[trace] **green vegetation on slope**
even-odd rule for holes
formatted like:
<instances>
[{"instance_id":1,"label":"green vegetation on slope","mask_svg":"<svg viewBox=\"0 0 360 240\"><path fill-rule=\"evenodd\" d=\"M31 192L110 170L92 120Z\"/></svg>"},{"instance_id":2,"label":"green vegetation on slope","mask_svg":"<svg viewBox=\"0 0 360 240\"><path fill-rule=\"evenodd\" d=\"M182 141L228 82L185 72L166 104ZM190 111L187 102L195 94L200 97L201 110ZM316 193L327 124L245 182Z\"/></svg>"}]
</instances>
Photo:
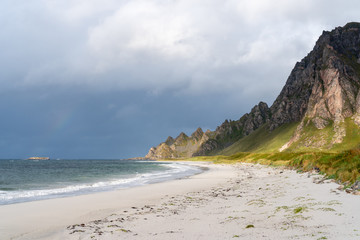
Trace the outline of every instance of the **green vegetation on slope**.
<instances>
[{"instance_id":1,"label":"green vegetation on slope","mask_svg":"<svg viewBox=\"0 0 360 240\"><path fill-rule=\"evenodd\" d=\"M312 120L306 120L303 129L301 133L300 139L292 144L287 151L294 151L301 152L306 151L308 152L329 151L332 147L331 141L335 133L333 129L333 122L330 122L325 128L321 129L317 129L311 121Z\"/></svg>"},{"instance_id":2,"label":"green vegetation on slope","mask_svg":"<svg viewBox=\"0 0 360 240\"><path fill-rule=\"evenodd\" d=\"M310 122L307 124L306 122L301 134L300 139L292 144L287 151L304 152L318 152L322 151L329 152L338 152L345 151L357 148L360 146L360 128L355 124L353 119L347 117L341 125L346 131L346 135L343 139L341 143L336 144L332 144L332 140L335 134L332 122L323 129L318 129Z\"/></svg>"},{"instance_id":3,"label":"green vegetation on slope","mask_svg":"<svg viewBox=\"0 0 360 240\"><path fill-rule=\"evenodd\" d=\"M360 129L351 118L347 118L344 123L345 125L346 131L346 135L343 140L342 143L338 144L334 144L334 145L331 150L338 152L341 151L358 148L360 147Z\"/></svg>"},{"instance_id":4,"label":"green vegetation on slope","mask_svg":"<svg viewBox=\"0 0 360 240\"><path fill-rule=\"evenodd\" d=\"M336 179L345 182L350 182L352 183L360 179L360 152L359 148L354 150L350 150L337 153L315 152L294 152L260 153L254 153L242 152L229 156L209 156L190 158L189 161L211 161L215 163L235 163L239 162L256 163L273 166L285 166L301 170L302 171L308 171L318 167L321 173L325 174L330 178Z\"/></svg>"},{"instance_id":5,"label":"green vegetation on slope","mask_svg":"<svg viewBox=\"0 0 360 240\"><path fill-rule=\"evenodd\" d=\"M230 155L234 154L238 152L278 152L281 147L287 142L288 142L293 135L298 123L291 123L289 124L284 124L273 131L270 132L268 129L268 124L265 124L255 131L249 135L240 139L240 140L236 142L230 146L219 152L218 154L223 155Z\"/></svg>"},{"instance_id":6,"label":"green vegetation on slope","mask_svg":"<svg viewBox=\"0 0 360 240\"><path fill-rule=\"evenodd\" d=\"M341 143L335 144L331 144L335 133L333 128L333 124L331 121L324 129L317 129L311 121L312 120L305 121L304 127L300 134L300 138L289 147L285 152L334 152L334 153L348 150L358 148L360 147L360 128L355 124L353 119L348 118L340 125L346 129L346 135ZM242 138L230 146L218 152L215 152L211 155L232 155L241 152L266 153L273 153L278 152L281 147L291 139L299 123L290 123L288 124L284 124L272 131L268 131L268 125L266 124L262 126L248 136Z\"/></svg>"}]
</instances>

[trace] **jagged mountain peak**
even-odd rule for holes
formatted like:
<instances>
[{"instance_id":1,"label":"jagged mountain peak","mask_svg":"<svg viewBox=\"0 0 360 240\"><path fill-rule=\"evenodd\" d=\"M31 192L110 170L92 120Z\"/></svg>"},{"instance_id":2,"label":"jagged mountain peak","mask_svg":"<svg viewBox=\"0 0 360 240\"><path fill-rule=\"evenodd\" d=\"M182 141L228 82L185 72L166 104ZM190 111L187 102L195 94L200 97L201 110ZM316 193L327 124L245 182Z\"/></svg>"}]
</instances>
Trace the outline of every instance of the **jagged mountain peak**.
<instances>
[{"instance_id":1,"label":"jagged mountain peak","mask_svg":"<svg viewBox=\"0 0 360 240\"><path fill-rule=\"evenodd\" d=\"M360 29L358 23L352 23L343 27L339 27L330 32L324 31L317 42L313 50L300 62L296 64L280 94L271 107L272 118L270 122L270 128L274 129L285 123L300 121L305 115L309 108L309 102L312 96L320 94L331 86L334 90L334 78L339 79L339 87L344 88L345 94L349 95L351 101L356 98L350 92L357 92L354 88L358 86L358 76L356 72L360 66L356 66L359 57L360 49Z\"/></svg>"},{"instance_id":2,"label":"jagged mountain peak","mask_svg":"<svg viewBox=\"0 0 360 240\"><path fill-rule=\"evenodd\" d=\"M181 132L175 139L175 141L182 140L184 140L188 138L188 136L183 132Z\"/></svg>"},{"instance_id":3,"label":"jagged mountain peak","mask_svg":"<svg viewBox=\"0 0 360 240\"><path fill-rule=\"evenodd\" d=\"M270 139L270 133L279 134L278 130L287 124L292 125L282 129L296 129L289 132L283 134L280 141L272 139L271 146L278 146L277 150L283 150L288 149L295 145L304 148L314 147L320 149L329 149L337 144L341 144L346 135L346 124L349 124L349 118L359 129L360 123L360 23L352 22L342 27L338 27L331 31L324 31L317 41L312 51L300 61L296 63L279 95L269 109L265 102L260 102L252 108L250 112L245 114L238 120L226 120L213 131L206 131L205 135L199 127L189 138L182 133L174 140L184 139L181 146L176 148L173 144L168 146L172 151L169 155L176 156L182 155L191 156L216 154L222 150L233 146L230 152L236 151L236 146L244 145L245 139L249 139L247 136L261 136L258 129ZM240 149L254 149L251 145L257 144L255 138L251 137L252 143ZM290 124L298 124L297 128L290 127L295 125ZM312 127L314 128L311 133L307 133ZM325 132L320 130L327 128ZM280 143L285 145L281 147Z\"/></svg>"},{"instance_id":4,"label":"jagged mountain peak","mask_svg":"<svg viewBox=\"0 0 360 240\"><path fill-rule=\"evenodd\" d=\"M167 145L170 145L174 143L175 141L170 135L165 142Z\"/></svg>"},{"instance_id":5,"label":"jagged mountain peak","mask_svg":"<svg viewBox=\"0 0 360 240\"><path fill-rule=\"evenodd\" d=\"M199 127L198 129L191 134L191 137L198 141L199 140L201 140L202 136L203 138L204 133L202 129L202 128Z\"/></svg>"},{"instance_id":6,"label":"jagged mountain peak","mask_svg":"<svg viewBox=\"0 0 360 240\"><path fill-rule=\"evenodd\" d=\"M308 140L301 140L306 147L327 148L331 148L336 144L341 144L346 134L346 129L344 123L345 119L352 117L357 125L360 123L360 96L359 92L360 82L360 23L350 23L342 27L338 27L331 31L324 31L317 42L313 50L299 63L297 63L281 93L271 108L272 112L271 129L274 129L284 123L289 122L300 122L300 124L289 142L284 145L281 150L289 148L294 142L298 142L305 133L305 127L312 125L317 129L323 129L330 126L333 130L323 136L321 140L314 141L310 136ZM330 141L324 140L331 137Z\"/></svg>"}]
</instances>

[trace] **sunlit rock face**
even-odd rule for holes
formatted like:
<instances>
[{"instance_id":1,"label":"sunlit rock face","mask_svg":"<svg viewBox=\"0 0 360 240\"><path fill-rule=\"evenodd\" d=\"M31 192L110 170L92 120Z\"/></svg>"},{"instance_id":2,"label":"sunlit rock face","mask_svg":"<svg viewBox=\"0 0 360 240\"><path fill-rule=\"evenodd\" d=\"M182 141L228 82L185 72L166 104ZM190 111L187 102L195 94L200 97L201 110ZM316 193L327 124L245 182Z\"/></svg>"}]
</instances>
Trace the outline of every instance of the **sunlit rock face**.
<instances>
[{"instance_id":1,"label":"sunlit rock face","mask_svg":"<svg viewBox=\"0 0 360 240\"><path fill-rule=\"evenodd\" d=\"M295 65L289 76L285 85L271 107L262 102L252 108L251 112L244 115L237 121L227 120L214 131L203 132L200 128L189 137L182 133L175 139L170 138L165 142L150 150L147 157L152 158L167 158L196 156L216 154L216 152L229 146L240 139L250 134L265 124L270 132L286 123L300 122L292 138L279 150L283 151L301 138L307 126L311 124L317 129L323 129L330 126L332 130L330 143L324 140L307 139L304 143L304 147L322 147L326 145L330 147L334 144L341 143L346 135L346 130L343 123L345 119L351 118L360 128L360 23L349 23L342 27L338 27L331 31L324 31L309 54ZM329 137L324 135L324 139Z\"/></svg>"}]
</instances>

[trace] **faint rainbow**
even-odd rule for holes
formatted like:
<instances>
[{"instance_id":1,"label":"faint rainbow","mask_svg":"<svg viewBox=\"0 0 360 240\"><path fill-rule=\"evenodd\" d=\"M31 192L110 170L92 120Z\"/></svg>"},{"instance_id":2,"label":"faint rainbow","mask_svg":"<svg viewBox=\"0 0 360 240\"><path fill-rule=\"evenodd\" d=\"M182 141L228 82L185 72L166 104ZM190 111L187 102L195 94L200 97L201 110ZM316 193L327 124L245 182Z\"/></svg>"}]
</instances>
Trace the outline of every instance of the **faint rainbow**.
<instances>
[{"instance_id":1,"label":"faint rainbow","mask_svg":"<svg viewBox=\"0 0 360 240\"><path fill-rule=\"evenodd\" d=\"M71 123L74 118L76 112L75 108L74 110L68 111L61 114L54 120L49 129L47 134L49 138L55 138L61 134L67 127L71 125Z\"/></svg>"}]
</instances>

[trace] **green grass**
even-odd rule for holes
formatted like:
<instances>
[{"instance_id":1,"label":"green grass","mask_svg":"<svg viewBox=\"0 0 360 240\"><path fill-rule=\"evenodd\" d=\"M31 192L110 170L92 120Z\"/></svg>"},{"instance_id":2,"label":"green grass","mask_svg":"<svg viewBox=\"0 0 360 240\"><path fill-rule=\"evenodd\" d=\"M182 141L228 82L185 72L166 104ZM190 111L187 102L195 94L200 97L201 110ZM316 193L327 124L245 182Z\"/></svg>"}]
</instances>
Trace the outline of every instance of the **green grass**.
<instances>
[{"instance_id":1,"label":"green grass","mask_svg":"<svg viewBox=\"0 0 360 240\"><path fill-rule=\"evenodd\" d=\"M293 210L294 214L300 213L300 212L304 211L304 208L302 207L298 207Z\"/></svg>"},{"instance_id":2,"label":"green grass","mask_svg":"<svg viewBox=\"0 0 360 240\"><path fill-rule=\"evenodd\" d=\"M333 130L333 124L331 121L324 129L317 129L311 121L312 120L308 120L304 122L304 127L301 133L301 137L288 148L287 151L295 151L299 152L310 151L312 152L327 151L332 148L331 143L332 139L335 133Z\"/></svg>"},{"instance_id":3,"label":"green grass","mask_svg":"<svg viewBox=\"0 0 360 240\"><path fill-rule=\"evenodd\" d=\"M310 120L305 121L304 127L298 140L292 144L289 148L284 151L289 152L340 152L356 148L360 148L360 128L355 124L353 119L347 117L341 125L346 129L346 135L341 143L337 144L331 144L335 133L333 129L333 122L330 122L324 129L317 129ZM223 150L216 152L214 152L210 155L232 155L241 152L264 153L269 153L278 152L281 147L291 139L299 123L295 123L284 124L272 131L268 131L268 124L265 124L249 135L242 138Z\"/></svg>"},{"instance_id":4,"label":"green grass","mask_svg":"<svg viewBox=\"0 0 360 240\"><path fill-rule=\"evenodd\" d=\"M267 154L279 153L279 149L293 137L296 130L300 122L284 124L270 132L268 124L265 124L249 135L244 137L242 136L243 129L237 129L235 126L238 121L229 121L224 123L228 125L232 130L231 135L212 136L210 140L216 144L218 148L209 153L209 155L223 159L223 156L229 156L231 160L239 157L232 157L240 152L240 155L253 153L266 154L264 155L254 155L251 157L259 163L277 165L284 165L279 161L273 161L269 162L267 158ZM297 141L291 144L284 152L290 153L295 152L300 155L307 152L311 155L317 152L332 153L337 153L353 149L360 148L360 127L355 124L353 119L347 118L340 125L346 129L346 135L343 139L342 143L336 144L332 143L334 135L334 123L330 121L328 125L322 129L317 129L313 124L311 119L304 120L304 126ZM178 138L177 148L174 152L166 143L161 144L158 149L162 156L174 156L178 158L186 158L194 152L196 152L197 146L194 142L189 140L190 138L184 135L182 141ZM280 155L283 161L292 159L283 159L284 155ZM307 160L302 157L298 160Z\"/></svg>"},{"instance_id":5,"label":"green grass","mask_svg":"<svg viewBox=\"0 0 360 240\"><path fill-rule=\"evenodd\" d=\"M342 143L334 145L331 150L337 152L351 149L358 148L360 147L360 129L354 122L351 118L347 118L344 122L346 130L346 135L343 140Z\"/></svg>"},{"instance_id":6,"label":"green grass","mask_svg":"<svg viewBox=\"0 0 360 240\"><path fill-rule=\"evenodd\" d=\"M332 122L327 126L323 129L316 129L314 125L310 123L304 127L302 134L299 140L290 146L289 151L294 151L301 152L306 151L317 152L322 151L335 152L339 152L348 150L360 147L360 129L354 122L352 118L348 118L340 125L346 129L346 135L341 143L336 144L332 145L331 141L335 133L333 129L333 124ZM316 142L320 141L324 142L323 146L316 147ZM307 146L310 145L310 147Z\"/></svg>"},{"instance_id":7,"label":"green grass","mask_svg":"<svg viewBox=\"0 0 360 240\"><path fill-rule=\"evenodd\" d=\"M327 175L329 178L352 183L360 179L360 149L354 149L337 153L329 152L285 152L263 153L256 153L242 152L228 156L205 156L186 159L192 161L211 161L215 163L226 163L230 164L239 162L256 163L273 166L284 166L303 171L308 171L318 167L321 173Z\"/></svg>"},{"instance_id":8,"label":"green grass","mask_svg":"<svg viewBox=\"0 0 360 240\"><path fill-rule=\"evenodd\" d=\"M348 118L341 124L346 130L346 135L341 144L330 144L334 135L332 122L323 129L317 129L311 122L305 123L301 136L298 141L292 144L289 149L283 152L279 152L279 148L285 144L293 135L296 128L299 123L285 124L271 132L266 124L255 131L251 134L239 140L230 146L219 152L214 156L209 156L195 157L188 160L194 161L211 161L215 163L232 163L241 162L256 163L273 166L285 166L302 171L308 171L317 168L329 178L351 183L360 180L360 128L354 123L353 119ZM323 147L311 147L311 142L315 145L322 140Z\"/></svg>"},{"instance_id":9,"label":"green grass","mask_svg":"<svg viewBox=\"0 0 360 240\"><path fill-rule=\"evenodd\" d=\"M279 127L271 132L268 129L268 123L262 126L251 134L247 136L242 138L230 146L217 153L220 155L230 155L234 154L238 152L276 152L280 148L287 142L289 141L293 134L295 130L298 123L293 123L289 124L285 124Z\"/></svg>"}]
</instances>

